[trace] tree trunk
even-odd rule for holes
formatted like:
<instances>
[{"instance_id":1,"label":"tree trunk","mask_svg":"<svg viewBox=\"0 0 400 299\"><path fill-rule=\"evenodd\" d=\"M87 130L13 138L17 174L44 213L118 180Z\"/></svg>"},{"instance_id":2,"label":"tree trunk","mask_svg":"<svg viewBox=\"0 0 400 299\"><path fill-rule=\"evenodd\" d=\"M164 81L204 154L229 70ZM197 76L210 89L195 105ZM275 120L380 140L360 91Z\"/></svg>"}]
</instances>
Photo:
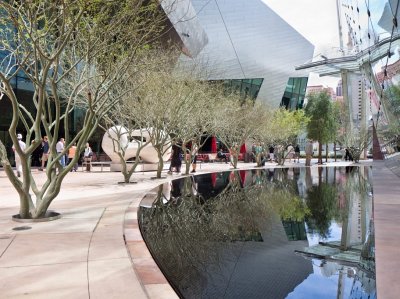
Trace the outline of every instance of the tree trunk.
<instances>
[{"instance_id":1,"label":"tree trunk","mask_svg":"<svg viewBox=\"0 0 400 299\"><path fill-rule=\"evenodd\" d=\"M31 196L29 192L29 188L26 188L22 182L18 179L16 177L10 164L3 164L4 169L10 181L15 188L18 193L20 201L20 207L19 212L20 218L27 219L31 218L30 209L34 207L33 202ZM25 184L28 184L27 180L25 180ZM22 175L24 176L24 168L23 171Z\"/></svg>"},{"instance_id":2,"label":"tree trunk","mask_svg":"<svg viewBox=\"0 0 400 299\"><path fill-rule=\"evenodd\" d=\"M127 168L127 164L125 158L124 159L124 154L119 153L119 155L121 166L122 167L121 171L124 177L124 182L129 184L130 178L129 172Z\"/></svg>"},{"instance_id":3,"label":"tree trunk","mask_svg":"<svg viewBox=\"0 0 400 299\"><path fill-rule=\"evenodd\" d=\"M336 163L337 159L336 146L336 142L334 142L334 160Z\"/></svg>"},{"instance_id":4,"label":"tree trunk","mask_svg":"<svg viewBox=\"0 0 400 299\"><path fill-rule=\"evenodd\" d=\"M322 159L322 144L321 142L317 142L319 143L319 149L318 160L318 164L323 164Z\"/></svg>"},{"instance_id":5,"label":"tree trunk","mask_svg":"<svg viewBox=\"0 0 400 299\"><path fill-rule=\"evenodd\" d=\"M232 160L234 169L237 169L238 158L238 154L237 151L234 155L233 153Z\"/></svg>"},{"instance_id":6,"label":"tree trunk","mask_svg":"<svg viewBox=\"0 0 400 299\"><path fill-rule=\"evenodd\" d=\"M182 147L182 151L184 156L185 170L185 174L189 174L191 162L192 160L191 154L189 153L188 152L187 148L185 144L183 144Z\"/></svg>"},{"instance_id":7,"label":"tree trunk","mask_svg":"<svg viewBox=\"0 0 400 299\"><path fill-rule=\"evenodd\" d=\"M156 177L159 178L161 178L161 176L163 168L164 163L162 153L162 149L160 150L157 149L158 158L159 158L157 173Z\"/></svg>"},{"instance_id":8,"label":"tree trunk","mask_svg":"<svg viewBox=\"0 0 400 299\"><path fill-rule=\"evenodd\" d=\"M328 144L326 144L326 156L325 159L327 163L328 161Z\"/></svg>"},{"instance_id":9,"label":"tree trunk","mask_svg":"<svg viewBox=\"0 0 400 299\"><path fill-rule=\"evenodd\" d=\"M256 155L256 159L257 167L261 167L262 166L262 162L261 155L262 155L261 153L257 153Z\"/></svg>"}]
</instances>

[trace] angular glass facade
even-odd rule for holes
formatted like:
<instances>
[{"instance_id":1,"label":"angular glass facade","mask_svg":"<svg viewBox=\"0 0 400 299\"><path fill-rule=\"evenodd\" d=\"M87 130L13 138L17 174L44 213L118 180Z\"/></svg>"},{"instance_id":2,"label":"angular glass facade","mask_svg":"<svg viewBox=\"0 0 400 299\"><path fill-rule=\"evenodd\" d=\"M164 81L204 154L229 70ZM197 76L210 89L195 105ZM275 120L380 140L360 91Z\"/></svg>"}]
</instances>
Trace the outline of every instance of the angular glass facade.
<instances>
[{"instance_id":1,"label":"angular glass facade","mask_svg":"<svg viewBox=\"0 0 400 299\"><path fill-rule=\"evenodd\" d=\"M216 80L212 80L208 82L212 83L223 84L225 92L232 92L234 91L240 94L242 98L248 98L248 97L254 100L257 98L260 89L264 79L262 78L256 78L252 79L238 79Z\"/></svg>"},{"instance_id":2,"label":"angular glass facade","mask_svg":"<svg viewBox=\"0 0 400 299\"><path fill-rule=\"evenodd\" d=\"M214 80L219 81L230 80L233 85L241 89L243 84L253 84L253 82L246 82L247 78L263 78L258 92L253 91L253 96L257 96L257 100L273 107L279 107L287 85L289 77L308 77L308 71L295 71L295 66L311 59L313 55L314 46L264 3L260 0L191 0L194 9L200 25L204 29L209 41L194 59L181 55L178 65L183 68L200 67L204 73L204 80ZM247 87L250 94L253 86L244 86L244 93ZM193 32L187 32L191 37Z\"/></svg>"},{"instance_id":3,"label":"angular glass facade","mask_svg":"<svg viewBox=\"0 0 400 299\"><path fill-rule=\"evenodd\" d=\"M308 77L291 77L288 81L284 94L282 98L281 106L287 109L292 110L302 109L303 107L306 90L308 79Z\"/></svg>"}]
</instances>

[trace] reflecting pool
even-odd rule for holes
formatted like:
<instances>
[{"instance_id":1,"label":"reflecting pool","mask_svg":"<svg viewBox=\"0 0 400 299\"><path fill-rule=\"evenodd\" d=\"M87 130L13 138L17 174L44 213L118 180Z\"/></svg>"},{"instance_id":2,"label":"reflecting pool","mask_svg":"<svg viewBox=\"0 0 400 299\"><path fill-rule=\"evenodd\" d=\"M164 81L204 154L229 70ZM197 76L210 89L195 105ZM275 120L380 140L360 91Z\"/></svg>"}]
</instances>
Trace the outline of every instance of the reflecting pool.
<instances>
[{"instance_id":1,"label":"reflecting pool","mask_svg":"<svg viewBox=\"0 0 400 299\"><path fill-rule=\"evenodd\" d=\"M341 167L309 168L259 169L216 173L182 178L157 187L154 203L143 201L139 211L139 224L144 239L158 265L181 298L376 298L372 190L369 178L370 167Z\"/></svg>"}]
</instances>

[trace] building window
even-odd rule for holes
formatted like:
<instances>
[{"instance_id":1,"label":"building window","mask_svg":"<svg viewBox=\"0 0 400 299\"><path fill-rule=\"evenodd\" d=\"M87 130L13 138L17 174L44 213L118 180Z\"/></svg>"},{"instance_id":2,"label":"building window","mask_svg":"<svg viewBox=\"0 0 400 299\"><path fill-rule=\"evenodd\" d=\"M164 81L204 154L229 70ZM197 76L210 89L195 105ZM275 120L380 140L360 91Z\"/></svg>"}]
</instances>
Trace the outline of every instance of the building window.
<instances>
[{"instance_id":1,"label":"building window","mask_svg":"<svg viewBox=\"0 0 400 299\"><path fill-rule=\"evenodd\" d=\"M291 77L288 81L280 106L285 108L289 110L295 110L302 109L303 107L306 90L308 79L307 77Z\"/></svg>"}]
</instances>

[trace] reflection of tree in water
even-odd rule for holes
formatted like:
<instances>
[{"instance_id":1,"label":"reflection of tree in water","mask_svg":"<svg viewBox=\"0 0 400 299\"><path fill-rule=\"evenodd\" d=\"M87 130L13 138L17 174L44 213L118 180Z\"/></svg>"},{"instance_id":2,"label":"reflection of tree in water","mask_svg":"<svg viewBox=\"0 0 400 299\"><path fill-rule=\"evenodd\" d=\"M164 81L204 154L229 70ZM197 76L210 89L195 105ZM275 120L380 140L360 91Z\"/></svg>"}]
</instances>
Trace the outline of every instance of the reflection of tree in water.
<instances>
[{"instance_id":1,"label":"reflection of tree in water","mask_svg":"<svg viewBox=\"0 0 400 299\"><path fill-rule=\"evenodd\" d=\"M210 277L206 272L220 273L220 280L218 284L229 282L224 278L227 270L219 269L226 259L236 260L240 253L240 243L246 241L255 241L262 242L261 232L269 228L276 214L285 219L302 220L308 212L301 199L289 188L285 188L285 183L263 183L261 189L259 182L243 187L239 173L234 171L230 177L230 181L223 191L214 198L205 199L199 194L195 195L191 190L193 182L191 178L185 178L180 183L176 182L174 186L180 186L182 191L176 194L169 202L162 195L162 187L160 187L159 196L151 209L145 208L140 208L141 230L145 240L160 266L172 283L179 287L179 291L189 298L197 297L196 293L201 294L205 284L214 283L206 280ZM260 177L266 181L265 174Z\"/></svg>"},{"instance_id":2,"label":"reflection of tree in water","mask_svg":"<svg viewBox=\"0 0 400 299\"><path fill-rule=\"evenodd\" d=\"M352 280L351 290L350 294L351 298L375 298L376 294L375 287L374 235L371 200L371 187L368 180L369 168L363 167L334 169L334 176L333 185L328 185L328 170L323 182L321 172L319 172L319 184L310 187L307 192L306 201L312 215L306 219L310 233L317 233L323 238L329 237L331 221L335 221L340 224L342 232L340 240L321 242L317 245L309 247L310 250L305 249L306 254L310 254L310 258L315 259L315 254L320 257L326 255L322 260L321 265L331 265L324 270L331 268L335 270L328 276L336 275L339 270L338 295L342 290L345 280L346 273ZM333 255L333 263L326 260L332 260Z\"/></svg>"},{"instance_id":3,"label":"reflection of tree in water","mask_svg":"<svg viewBox=\"0 0 400 299\"><path fill-rule=\"evenodd\" d=\"M306 217L306 221L308 228L309 233L317 233L323 238L327 238L330 234L330 230L331 220L338 216L337 200L337 192L335 187L324 182L320 183L322 184L312 186L307 192L306 202L311 214L310 217Z\"/></svg>"}]
</instances>

